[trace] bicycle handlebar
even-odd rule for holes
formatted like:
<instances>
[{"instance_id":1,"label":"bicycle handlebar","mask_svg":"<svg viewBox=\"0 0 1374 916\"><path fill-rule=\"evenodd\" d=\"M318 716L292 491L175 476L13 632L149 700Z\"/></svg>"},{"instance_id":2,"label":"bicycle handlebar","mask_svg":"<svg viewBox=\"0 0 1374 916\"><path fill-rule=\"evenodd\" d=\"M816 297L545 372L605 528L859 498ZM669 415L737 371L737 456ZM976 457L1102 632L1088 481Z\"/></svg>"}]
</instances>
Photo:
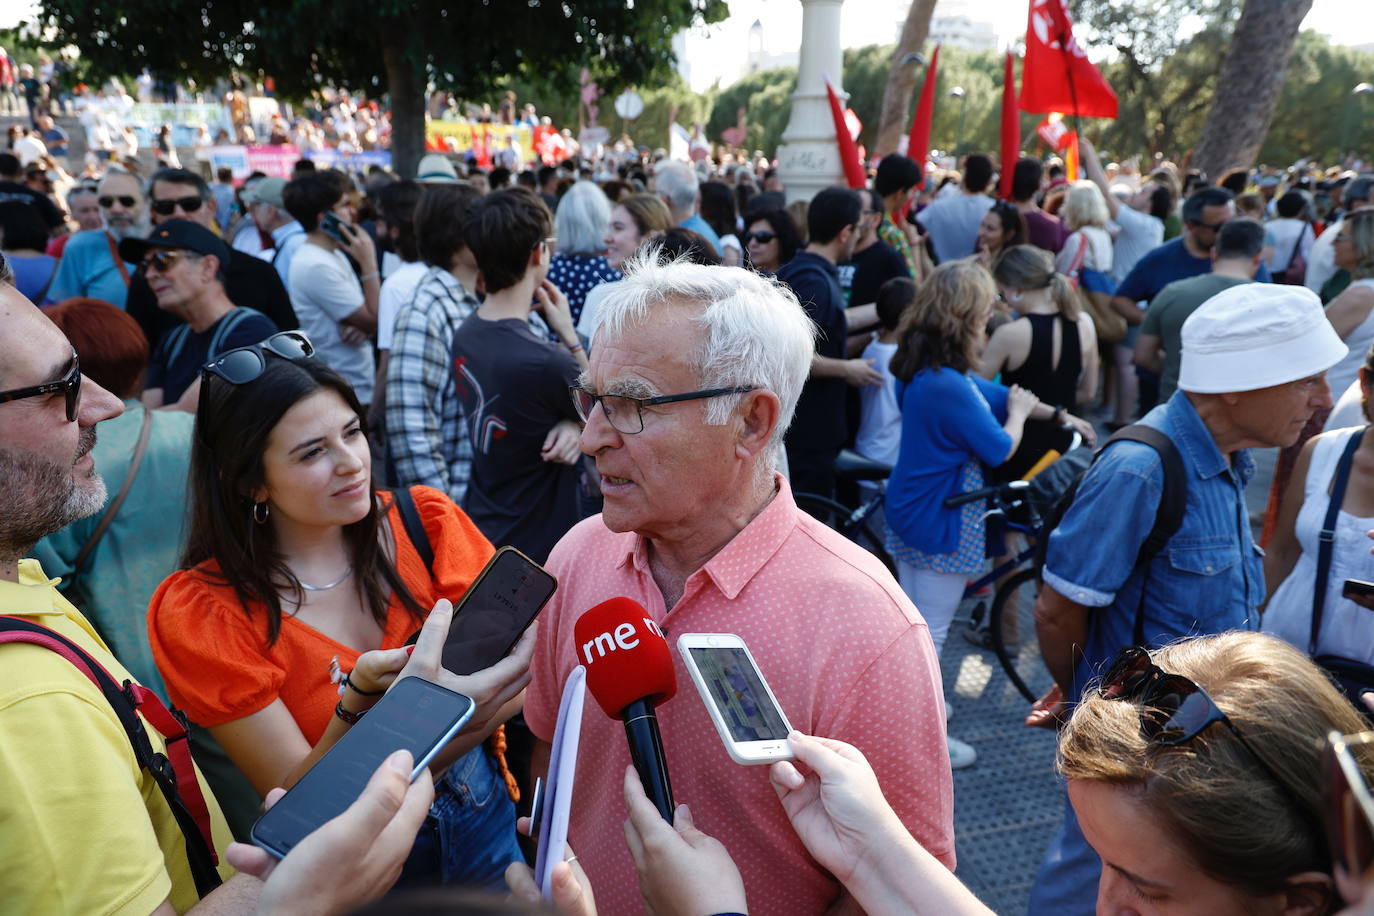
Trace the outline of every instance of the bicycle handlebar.
<instances>
[{"instance_id":1,"label":"bicycle handlebar","mask_svg":"<svg viewBox=\"0 0 1374 916\"><path fill-rule=\"evenodd\" d=\"M956 508L972 502L988 498L1002 493L1009 494L1026 490L1029 486L1029 482L1024 480L1017 480L977 489L945 499L943 505L947 508Z\"/></svg>"}]
</instances>

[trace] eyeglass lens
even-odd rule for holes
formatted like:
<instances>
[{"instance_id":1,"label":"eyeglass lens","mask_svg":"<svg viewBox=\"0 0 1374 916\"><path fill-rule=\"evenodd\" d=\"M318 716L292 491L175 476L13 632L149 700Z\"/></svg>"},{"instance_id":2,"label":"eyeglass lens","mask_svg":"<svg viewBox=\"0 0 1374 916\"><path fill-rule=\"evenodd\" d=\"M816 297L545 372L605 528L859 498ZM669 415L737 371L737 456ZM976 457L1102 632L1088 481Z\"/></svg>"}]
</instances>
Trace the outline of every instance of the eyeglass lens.
<instances>
[{"instance_id":1,"label":"eyeglass lens","mask_svg":"<svg viewBox=\"0 0 1374 916\"><path fill-rule=\"evenodd\" d=\"M271 336L262 345L279 356L290 359L305 358L313 356L315 351L309 340L302 335L294 332L284 332Z\"/></svg>"},{"instance_id":2,"label":"eyeglass lens","mask_svg":"<svg viewBox=\"0 0 1374 916\"><path fill-rule=\"evenodd\" d=\"M80 396L82 377L78 363L73 367L72 376L65 393L65 405L68 422L74 422L77 418Z\"/></svg>"},{"instance_id":3,"label":"eyeglass lens","mask_svg":"<svg viewBox=\"0 0 1374 916\"><path fill-rule=\"evenodd\" d=\"M599 400L607 420L614 429L623 434L632 435L642 431L643 421L638 402L633 399L614 396L597 396L575 386L572 390L575 406L582 421L589 422L591 413Z\"/></svg>"},{"instance_id":4,"label":"eyeglass lens","mask_svg":"<svg viewBox=\"0 0 1374 916\"><path fill-rule=\"evenodd\" d=\"M265 361L261 354L250 348L244 348L227 352L214 364L217 372L228 381L236 385L244 384L258 377L265 367Z\"/></svg>"},{"instance_id":5,"label":"eyeglass lens","mask_svg":"<svg viewBox=\"0 0 1374 916\"><path fill-rule=\"evenodd\" d=\"M196 212L203 205L200 196L192 195L186 197L170 199L160 199L152 201L152 208L160 215L171 215L178 206L186 213Z\"/></svg>"},{"instance_id":6,"label":"eyeglass lens","mask_svg":"<svg viewBox=\"0 0 1374 916\"><path fill-rule=\"evenodd\" d=\"M101 207L108 209L117 201L125 208L132 208L136 203L136 198L129 196L111 196L107 195L98 197L98 202Z\"/></svg>"}]
</instances>

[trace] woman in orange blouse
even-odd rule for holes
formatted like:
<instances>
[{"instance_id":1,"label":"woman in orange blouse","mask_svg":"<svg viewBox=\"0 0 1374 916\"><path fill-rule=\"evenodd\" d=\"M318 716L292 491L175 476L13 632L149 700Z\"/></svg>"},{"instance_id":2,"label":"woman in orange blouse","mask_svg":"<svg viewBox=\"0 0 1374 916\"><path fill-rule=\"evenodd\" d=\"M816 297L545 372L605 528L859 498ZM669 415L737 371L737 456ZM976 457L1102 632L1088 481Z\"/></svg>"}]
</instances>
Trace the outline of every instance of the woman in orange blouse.
<instances>
[{"instance_id":1,"label":"woman in orange blouse","mask_svg":"<svg viewBox=\"0 0 1374 916\"><path fill-rule=\"evenodd\" d=\"M444 493L420 486L412 491L434 555L434 569L426 569L389 494L374 491L363 410L349 384L324 364L308 357L314 351L300 332L286 332L259 345L229 352L204 372L192 455L190 530L181 570L164 581L149 605L149 632L155 657L175 703L213 735L260 793L295 782L400 675L426 674L479 701L479 713L446 756L465 751L436 784L436 803L406 870L411 877L498 886L505 866L521 856L515 840L514 809L496 757L479 743L518 709L531 647L524 645L499 665L465 679L440 670L432 659L411 658L404 644L437 600L462 595L494 548Z\"/></svg>"}]
</instances>

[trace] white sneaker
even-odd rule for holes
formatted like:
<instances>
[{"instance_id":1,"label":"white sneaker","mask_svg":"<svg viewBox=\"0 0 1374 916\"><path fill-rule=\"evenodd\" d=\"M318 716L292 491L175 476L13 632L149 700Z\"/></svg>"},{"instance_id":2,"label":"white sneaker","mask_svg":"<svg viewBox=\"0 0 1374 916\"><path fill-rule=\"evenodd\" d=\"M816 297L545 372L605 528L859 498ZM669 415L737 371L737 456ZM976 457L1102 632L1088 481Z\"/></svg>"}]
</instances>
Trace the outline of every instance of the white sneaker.
<instances>
[{"instance_id":1,"label":"white sneaker","mask_svg":"<svg viewBox=\"0 0 1374 916\"><path fill-rule=\"evenodd\" d=\"M947 737L947 745L952 769L960 769L969 767L975 764L977 760L977 751L968 744L952 737Z\"/></svg>"}]
</instances>

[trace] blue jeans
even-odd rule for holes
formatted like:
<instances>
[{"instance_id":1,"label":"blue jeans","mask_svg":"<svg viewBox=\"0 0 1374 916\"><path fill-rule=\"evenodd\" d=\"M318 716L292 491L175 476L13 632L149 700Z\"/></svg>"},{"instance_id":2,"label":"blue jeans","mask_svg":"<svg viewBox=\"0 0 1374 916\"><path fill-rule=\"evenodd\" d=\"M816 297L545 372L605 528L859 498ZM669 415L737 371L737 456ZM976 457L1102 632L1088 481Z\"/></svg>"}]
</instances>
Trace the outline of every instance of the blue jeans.
<instances>
[{"instance_id":1,"label":"blue jeans","mask_svg":"<svg viewBox=\"0 0 1374 916\"><path fill-rule=\"evenodd\" d=\"M1071 805L1066 796L1064 820L1046 852L1031 892L1028 916L1094 916L1102 867L1100 858L1084 838Z\"/></svg>"},{"instance_id":2,"label":"blue jeans","mask_svg":"<svg viewBox=\"0 0 1374 916\"><path fill-rule=\"evenodd\" d=\"M398 886L416 886L441 883L505 890L504 871L512 861L524 861L515 832L515 809L494 759L483 746L472 750L454 763L436 785L436 797L405 864Z\"/></svg>"}]
</instances>

